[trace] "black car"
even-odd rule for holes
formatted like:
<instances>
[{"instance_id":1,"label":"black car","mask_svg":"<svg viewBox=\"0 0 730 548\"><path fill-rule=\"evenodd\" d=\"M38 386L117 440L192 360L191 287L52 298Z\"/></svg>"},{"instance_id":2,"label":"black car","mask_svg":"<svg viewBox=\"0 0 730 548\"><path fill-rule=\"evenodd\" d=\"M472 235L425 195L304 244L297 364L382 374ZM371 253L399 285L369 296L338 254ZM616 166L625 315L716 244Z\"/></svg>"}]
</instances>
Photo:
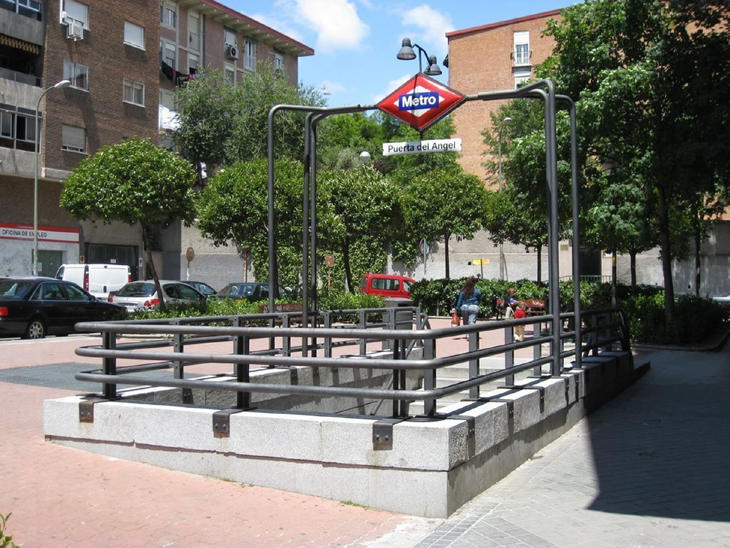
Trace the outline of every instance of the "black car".
<instances>
[{"instance_id":1,"label":"black car","mask_svg":"<svg viewBox=\"0 0 730 548\"><path fill-rule=\"evenodd\" d=\"M252 302L269 299L269 284L256 282L237 282L230 283L218 292L217 296L223 298L228 298L236 300L240 300L244 299Z\"/></svg>"},{"instance_id":2,"label":"black car","mask_svg":"<svg viewBox=\"0 0 730 548\"><path fill-rule=\"evenodd\" d=\"M20 336L33 339L42 338L49 334L64 335L75 331L76 322L120 319L126 316L125 308L99 300L73 283L52 278L36 277L18 277L16 278L0 278L0 337Z\"/></svg>"}]
</instances>

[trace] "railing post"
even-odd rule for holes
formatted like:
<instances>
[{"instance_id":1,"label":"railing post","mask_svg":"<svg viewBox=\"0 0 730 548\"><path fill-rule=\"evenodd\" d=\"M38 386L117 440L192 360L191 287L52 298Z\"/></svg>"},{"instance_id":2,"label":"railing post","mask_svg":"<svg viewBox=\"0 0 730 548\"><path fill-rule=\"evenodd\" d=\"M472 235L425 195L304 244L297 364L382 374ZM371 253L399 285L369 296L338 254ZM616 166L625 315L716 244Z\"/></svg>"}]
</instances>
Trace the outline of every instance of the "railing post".
<instances>
[{"instance_id":1,"label":"railing post","mask_svg":"<svg viewBox=\"0 0 730 548\"><path fill-rule=\"evenodd\" d=\"M248 383L250 378L250 365L246 362L238 362L234 365L236 380L239 384L243 382ZM237 336L235 340L235 351L236 355L248 355L250 347L249 337L243 336ZM238 390L236 393L236 408L241 409L248 409L250 405L251 392Z\"/></svg>"},{"instance_id":2,"label":"railing post","mask_svg":"<svg viewBox=\"0 0 730 548\"><path fill-rule=\"evenodd\" d=\"M282 353L284 357L289 357L291 353L291 338L287 335L282 337ZM289 315L283 315L282 318L282 328L287 328L290 326L289 319Z\"/></svg>"},{"instance_id":3,"label":"railing post","mask_svg":"<svg viewBox=\"0 0 730 548\"><path fill-rule=\"evenodd\" d=\"M366 321L368 316L364 310L358 310L359 320L359 329L365 330L367 325ZM360 356L365 356L367 353L367 339L364 337L362 337L360 343Z\"/></svg>"},{"instance_id":4,"label":"railing post","mask_svg":"<svg viewBox=\"0 0 730 548\"><path fill-rule=\"evenodd\" d=\"M511 369L514 365L514 349L511 348L505 352L505 369L507 370ZM505 328L505 344L509 345L514 343L514 326L510 325ZM505 386L514 386L514 374L510 374L505 377Z\"/></svg>"},{"instance_id":5,"label":"railing post","mask_svg":"<svg viewBox=\"0 0 730 548\"><path fill-rule=\"evenodd\" d=\"M542 344L534 344L533 347L533 359L537 359L542 357ZM536 377L542 377L542 365L538 365L534 367L533 366L532 375ZM539 322L532 324L533 328L533 337L535 337L534 333L537 331L537 336L541 336L540 331L541 327Z\"/></svg>"},{"instance_id":6,"label":"railing post","mask_svg":"<svg viewBox=\"0 0 730 548\"><path fill-rule=\"evenodd\" d=\"M332 357L332 336L327 336L324 340L324 354L327 359ZM322 313L323 317L323 328L327 329L331 328L332 324L331 311L326 311Z\"/></svg>"},{"instance_id":7,"label":"railing post","mask_svg":"<svg viewBox=\"0 0 730 548\"><path fill-rule=\"evenodd\" d=\"M184 352L184 333L175 333L173 338L174 342L174 352L180 354ZM184 378L184 361L181 359L174 361L174 379L180 379ZM180 321L178 318L177 320L173 320L172 325L180 325Z\"/></svg>"},{"instance_id":8,"label":"railing post","mask_svg":"<svg viewBox=\"0 0 730 548\"><path fill-rule=\"evenodd\" d=\"M428 391L436 388L436 372L435 368L429 367L423 371L424 383L424 390ZM436 341L432 338L424 339L424 347L423 351L425 360L432 360L435 358L436 350ZM434 417L436 410L436 399L434 398L424 399L424 415Z\"/></svg>"},{"instance_id":9,"label":"railing post","mask_svg":"<svg viewBox=\"0 0 730 548\"><path fill-rule=\"evenodd\" d=\"M116 347L116 332L107 331L102 332L103 346L105 350L114 350ZM104 375L116 375L116 358L106 357L103 360L103 371ZM103 396L107 399L116 399L116 384L110 383L105 383L103 386Z\"/></svg>"},{"instance_id":10,"label":"railing post","mask_svg":"<svg viewBox=\"0 0 730 548\"><path fill-rule=\"evenodd\" d=\"M469 352L473 352L479 350L480 332L472 332L468 334L468 346ZM480 367L479 366L479 358L469 359L469 380L476 378L479 374ZM480 386L475 386L469 388L469 397L472 399L478 399L480 392Z\"/></svg>"}]
</instances>

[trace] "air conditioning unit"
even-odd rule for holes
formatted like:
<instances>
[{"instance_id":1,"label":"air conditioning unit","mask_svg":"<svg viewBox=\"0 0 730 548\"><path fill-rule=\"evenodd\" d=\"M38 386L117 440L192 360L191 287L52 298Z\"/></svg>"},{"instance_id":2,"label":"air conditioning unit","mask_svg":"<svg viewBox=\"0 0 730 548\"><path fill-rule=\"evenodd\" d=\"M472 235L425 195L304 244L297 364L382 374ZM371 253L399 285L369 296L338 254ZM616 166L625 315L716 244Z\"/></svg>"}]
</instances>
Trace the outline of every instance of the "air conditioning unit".
<instances>
[{"instance_id":1,"label":"air conditioning unit","mask_svg":"<svg viewBox=\"0 0 730 548\"><path fill-rule=\"evenodd\" d=\"M238 51L236 45L226 44L225 53L226 57L232 59L238 59Z\"/></svg>"},{"instance_id":2,"label":"air conditioning unit","mask_svg":"<svg viewBox=\"0 0 730 548\"><path fill-rule=\"evenodd\" d=\"M75 41L83 39L84 35L83 34L84 28L83 23L75 21L68 21L67 26L66 33L66 37Z\"/></svg>"}]
</instances>

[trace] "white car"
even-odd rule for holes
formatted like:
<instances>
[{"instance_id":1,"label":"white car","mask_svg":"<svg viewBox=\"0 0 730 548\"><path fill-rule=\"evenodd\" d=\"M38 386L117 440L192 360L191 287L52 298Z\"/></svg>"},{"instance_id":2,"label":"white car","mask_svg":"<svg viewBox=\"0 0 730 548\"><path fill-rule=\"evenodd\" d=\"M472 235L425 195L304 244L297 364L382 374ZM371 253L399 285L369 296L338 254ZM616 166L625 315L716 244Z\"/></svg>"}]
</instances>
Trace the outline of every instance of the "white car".
<instances>
[{"instance_id":1,"label":"white car","mask_svg":"<svg viewBox=\"0 0 730 548\"><path fill-rule=\"evenodd\" d=\"M159 307L160 302L154 282L150 280L131 282L125 285L117 291L110 294L108 300L116 304L124 306L129 311ZM198 305L205 302L205 296L189 285L178 281L160 280L160 285L164 294L165 305Z\"/></svg>"},{"instance_id":2,"label":"white car","mask_svg":"<svg viewBox=\"0 0 730 548\"><path fill-rule=\"evenodd\" d=\"M722 304L729 305L730 305L730 295L725 295L727 296L718 296L712 297L713 300Z\"/></svg>"}]
</instances>

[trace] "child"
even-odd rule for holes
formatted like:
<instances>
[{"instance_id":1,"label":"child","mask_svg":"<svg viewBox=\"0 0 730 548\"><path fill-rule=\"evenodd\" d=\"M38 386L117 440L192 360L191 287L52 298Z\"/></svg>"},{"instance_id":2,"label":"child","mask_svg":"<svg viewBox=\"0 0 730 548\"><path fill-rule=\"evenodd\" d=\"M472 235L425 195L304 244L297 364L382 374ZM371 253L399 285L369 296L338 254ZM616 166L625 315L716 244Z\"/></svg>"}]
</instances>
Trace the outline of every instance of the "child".
<instances>
[{"instance_id":1,"label":"child","mask_svg":"<svg viewBox=\"0 0 730 548\"><path fill-rule=\"evenodd\" d=\"M516 307L514 311L514 319L522 319L526 317L525 309L525 305L522 301L517 302ZM515 341L523 341L524 335L525 325L516 325L515 328Z\"/></svg>"}]
</instances>

